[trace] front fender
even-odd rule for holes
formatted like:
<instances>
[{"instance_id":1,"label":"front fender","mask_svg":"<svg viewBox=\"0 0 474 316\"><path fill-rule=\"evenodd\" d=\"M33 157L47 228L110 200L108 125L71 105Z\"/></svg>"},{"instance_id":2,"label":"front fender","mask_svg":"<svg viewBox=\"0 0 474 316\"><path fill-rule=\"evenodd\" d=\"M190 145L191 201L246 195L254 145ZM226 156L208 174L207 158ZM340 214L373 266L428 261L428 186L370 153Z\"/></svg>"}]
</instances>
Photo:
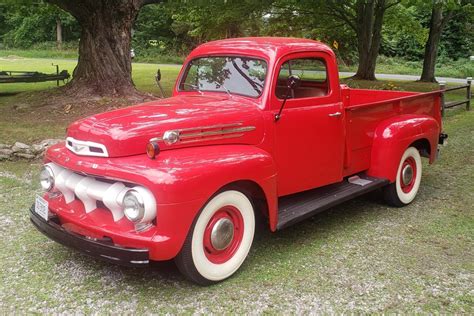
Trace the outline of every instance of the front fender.
<instances>
[{"instance_id":1,"label":"front fender","mask_svg":"<svg viewBox=\"0 0 474 316\"><path fill-rule=\"evenodd\" d=\"M157 249L149 249L153 260L167 260L176 256L180 250L196 215L209 199L221 188L230 183L243 180L251 181L259 185L266 197L270 220L272 227L276 226L277 195L276 190L276 167L271 155L265 151L254 146L246 145L227 145L194 147L163 151L153 160L144 155L111 158L76 156L64 147L63 143L50 148L46 155L46 161L52 161L66 168L81 173L143 185L154 193L157 203L157 212L156 223L157 233L153 238L157 245Z\"/></svg>"},{"instance_id":2,"label":"front fender","mask_svg":"<svg viewBox=\"0 0 474 316\"><path fill-rule=\"evenodd\" d=\"M422 115L401 115L383 121L378 125L374 133L373 144L371 154L371 165L368 171L368 175L381 178L385 178L393 182L395 181L399 163L404 152L410 145L419 140L428 140L430 148L430 163L434 162L436 155L438 139L440 131L440 127L437 121L433 117Z\"/></svg>"},{"instance_id":3,"label":"front fender","mask_svg":"<svg viewBox=\"0 0 474 316\"><path fill-rule=\"evenodd\" d=\"M211 197L225 185L238 181L246 180L256 183L262 190L266 197L270 223L276 225L276 214L273 210L277 209L276 186L276 167L271 155L257 147L244 145L223 145L219 146L211 146L182 149L162 152L156 162L158 168L167 174L168 182L155 187L158 204L157 228L161 231L165 230L174 235L173 252L178 253L193 222L199 211Z\"/></svg>"}]
</instances>

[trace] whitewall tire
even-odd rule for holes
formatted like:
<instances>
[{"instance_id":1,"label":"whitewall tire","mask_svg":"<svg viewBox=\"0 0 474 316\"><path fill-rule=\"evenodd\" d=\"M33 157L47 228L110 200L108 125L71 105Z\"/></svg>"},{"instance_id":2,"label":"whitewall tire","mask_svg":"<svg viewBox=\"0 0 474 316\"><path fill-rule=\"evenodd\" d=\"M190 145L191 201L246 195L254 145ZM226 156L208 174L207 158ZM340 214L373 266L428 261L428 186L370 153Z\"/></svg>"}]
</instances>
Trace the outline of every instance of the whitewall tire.
<instances>
[{"instance_id":1,"label":"whitewall tire","mask_svg":"<svg viewBox=\"0 0 474 316\"><path fill-rule=\"evenodd\" d=\"M391 205L401 207L410 204L415 198L418 192L420 186L422 173L422 166L421 157L418 150L414 147L408 147L401 157L397 171L395 182L387 186L384 190L384 196L386 201Z\"/></svg>"},{"instance_id":2,"label":"whitewall tire","mask_svg":"<svg viewBox=\"0 0 474 316\"><path fill-rule=\"evenodd\" d=\"M253 205L247 196L238 190L227 190L217 194L205 205L195 220L189 232L180 254L176 258L177 266L186 277L199 284L206 285L221 281L233 275L239 268L247 257L253 241L255 230L255 217Z\"/></svg>"}]
</instances>

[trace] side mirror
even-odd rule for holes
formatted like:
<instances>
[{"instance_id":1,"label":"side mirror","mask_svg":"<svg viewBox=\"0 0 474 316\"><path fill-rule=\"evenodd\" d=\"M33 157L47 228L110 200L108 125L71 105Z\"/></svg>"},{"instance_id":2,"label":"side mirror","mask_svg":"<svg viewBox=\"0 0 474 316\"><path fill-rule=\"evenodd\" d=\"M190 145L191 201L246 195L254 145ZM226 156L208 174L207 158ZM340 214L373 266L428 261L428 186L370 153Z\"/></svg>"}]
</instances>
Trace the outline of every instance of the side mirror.
<instances>
[{"instance_id":1,"label":"side mirror","mask_svg":"<svg viewBox=\"0 0 474 316\"><path fill-rule=\"evenodd\" d=\"M292 90L298 88L301 84L301 80L299 76L295 75L290 75L287 79L287 87Z\"/></svg>"},{"instance_id":2,"label":"side mirror","mask_svg":"<svg viewBox=\"0 0 474 316\"><path fill-rule=\"evenodd\" d=\"M287 91L282 103L279 111L275 116L275 122L279 120L281 117L282 111L287 100L290 94L291 90L293 90L299 87L301 83L301 80L299 76L295 75L290 75L287 79Z\"/></svg>"}]
</instances>

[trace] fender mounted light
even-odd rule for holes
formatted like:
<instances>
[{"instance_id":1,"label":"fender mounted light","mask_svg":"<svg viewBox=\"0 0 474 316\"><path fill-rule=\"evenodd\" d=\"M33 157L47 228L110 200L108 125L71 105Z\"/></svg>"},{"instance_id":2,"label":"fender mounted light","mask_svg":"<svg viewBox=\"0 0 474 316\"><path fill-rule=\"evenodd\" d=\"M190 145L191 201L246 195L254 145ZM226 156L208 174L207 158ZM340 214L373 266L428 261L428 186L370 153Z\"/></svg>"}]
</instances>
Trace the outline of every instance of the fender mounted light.
<instances>
[{"instance_id":1,"label":"fender mounted light","mask_svg":"<svg viewBox=\"0 0 474 316\"><path fill-rule=\"evenodd\" d=\"M147 144L146 149L147 156L151 159L155 159L156 155L158 155L160 151L160 149L157 142L155 141L151 141Z\"/></svg>"}]
</instances>

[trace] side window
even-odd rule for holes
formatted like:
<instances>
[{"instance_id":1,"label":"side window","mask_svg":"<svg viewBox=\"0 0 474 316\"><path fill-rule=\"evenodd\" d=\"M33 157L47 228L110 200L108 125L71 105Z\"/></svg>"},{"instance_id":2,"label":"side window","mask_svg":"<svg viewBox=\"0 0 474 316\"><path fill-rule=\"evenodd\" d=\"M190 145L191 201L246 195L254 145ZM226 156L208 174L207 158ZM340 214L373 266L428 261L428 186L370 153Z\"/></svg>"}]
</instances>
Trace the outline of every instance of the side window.
<instances>
[{"instance_id":1,"label":"side window","mask_svg":"<svg viewBox=\"0 0 474 316\"><path fill-rule=\"evenodd\" d=\"M275 91L277 98L284 98L287 92L286 81L289 75L296 75L300 77L301 81L301 85L297 88L291 91L289 98L293 98L295 99L302 98L319 97L327 95L329 91L329 84L327 76L327 69L325 61L319 58L303 58L299 59L295 59L289 60L282 65L279 72L276 91Z\"/></svg>"}]
</instances>

